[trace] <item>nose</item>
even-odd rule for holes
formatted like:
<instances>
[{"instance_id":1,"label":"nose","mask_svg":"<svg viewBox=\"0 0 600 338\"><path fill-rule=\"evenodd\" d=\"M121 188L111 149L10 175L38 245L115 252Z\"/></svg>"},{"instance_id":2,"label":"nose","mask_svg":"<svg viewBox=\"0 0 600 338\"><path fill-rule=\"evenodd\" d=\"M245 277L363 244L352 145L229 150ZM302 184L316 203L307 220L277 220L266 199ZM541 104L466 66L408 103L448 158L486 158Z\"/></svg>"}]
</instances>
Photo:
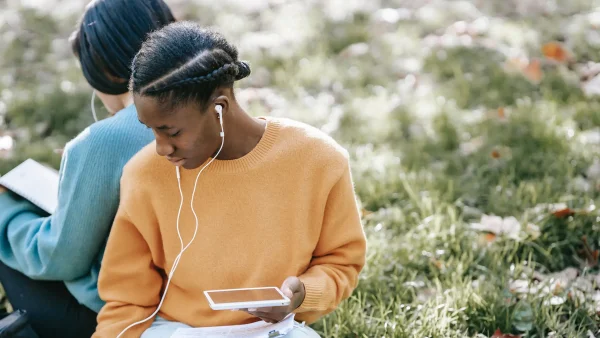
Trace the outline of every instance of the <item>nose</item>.
<instances>
[{"instance_id":1,"label":"nose","mask_svg":"<svg viewBox=\"0 0 600 338\"><path fill-rule=\"evenodd\" d=\"M157 135L156 136L156 151L159 156L168 156L174 153L175 147L162 137Z\"/></svg>"}]
</instances>

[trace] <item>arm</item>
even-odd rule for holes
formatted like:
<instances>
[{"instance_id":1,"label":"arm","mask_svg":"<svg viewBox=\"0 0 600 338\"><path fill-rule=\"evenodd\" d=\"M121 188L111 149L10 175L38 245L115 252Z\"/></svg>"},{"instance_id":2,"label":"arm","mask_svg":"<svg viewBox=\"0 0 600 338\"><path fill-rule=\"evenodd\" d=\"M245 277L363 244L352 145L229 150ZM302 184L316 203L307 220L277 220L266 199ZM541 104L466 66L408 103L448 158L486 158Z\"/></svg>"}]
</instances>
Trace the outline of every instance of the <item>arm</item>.
<instances>
[{"instance_id":1,"label":"arm","mask_svg":"<svg viewBox=\"0 0 600 338\"><path fill-rule=\"evenodd\" d=\"M98 325L92 338L115 338L127 327L134 323L145 319L153 313L158 305L162 283L161 276L154 266L150 250L147 243L126 212L121 208L118 212L110 234L100 273L98 285L100 296L106 303L98 315ZM122 337L139 337L152 323L152 318L145 322L128 329Z\"/></svg>"},{"instance_id":2,"label":"arm","mask_svg":"<svg viewBox=\"0 0 600 338\"><path fill-rule=\"evenodd\" d=\"M91 135L77 139L69 146L62 159L59 176L58 206L56 212L50 216L44 216L42 211L29 202L10 193L0 194L0 261L34 279L63 280L72 280L88 272L92 263L105 241L118 205L118 186L119 178L114 178L120 171L105 144L104 149L90 140Z\"/></svg>"},{"instance_id":3,"label":"arm","mask_svg":"<svg viewBox=\"0 0 600 338\"><path fill-rule=\"evenodd\" d=\"M353 187L352 175L347 164L343 173L331 190L326 204L320 238L313 254L313 258L306 272L299 277L305 288L305 297L303 302L295 312L298 319L311 323L334 310L344 299L348 298L358 283L358 276L365 263L366 241L360 218Z\"/></svg>"}]
</instances>

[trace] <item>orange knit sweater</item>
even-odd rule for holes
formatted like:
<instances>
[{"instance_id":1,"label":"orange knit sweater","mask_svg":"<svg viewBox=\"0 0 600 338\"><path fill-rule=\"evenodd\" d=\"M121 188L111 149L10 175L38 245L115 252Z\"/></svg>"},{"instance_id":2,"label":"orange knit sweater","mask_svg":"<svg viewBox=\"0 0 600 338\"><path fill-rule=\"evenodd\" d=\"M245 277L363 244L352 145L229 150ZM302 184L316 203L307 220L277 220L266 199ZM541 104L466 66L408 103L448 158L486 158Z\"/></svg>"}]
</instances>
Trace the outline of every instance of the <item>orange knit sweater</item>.
<instances>
[{"instance_id":1,"label":"orange knit sweater","mask_svg":"<svg viewBox=\"0 0 600 338\"><path fill-rule=\"evenodd\" d=\"M359 273L365 262L366 242L357 207L346 151L330 138L316 129L301 123L279 118L267 118L267 128L259 143L250 153L237 160L215 160L199 177L194 204L199 223L198 233L193 243L183 255L172 280L159 316L196 327L242 324L257 321L255 317L239 311L212 311L202 291L216 289L273 286L280 286L288 276L298 276L305 285L306 294L303 304L296 311L296 318L311 323L335 309L356 288ZM168 161L155 153L155 144L149 144L126 165L121 182L121 203L108 242L99 279L99 293L106 304L99 314L97 330L94 337L115 337L127 326L145 318L155 311L165 286L170 269L181 248L176 226L180 197L175 169ZM184 201L179 222L184 245L191 239L196 224L190 205L192 190L198 170L182 170L181 179ZM124 337L139 337L153 319L128 330Z\"/></svg>"}]
</instances>

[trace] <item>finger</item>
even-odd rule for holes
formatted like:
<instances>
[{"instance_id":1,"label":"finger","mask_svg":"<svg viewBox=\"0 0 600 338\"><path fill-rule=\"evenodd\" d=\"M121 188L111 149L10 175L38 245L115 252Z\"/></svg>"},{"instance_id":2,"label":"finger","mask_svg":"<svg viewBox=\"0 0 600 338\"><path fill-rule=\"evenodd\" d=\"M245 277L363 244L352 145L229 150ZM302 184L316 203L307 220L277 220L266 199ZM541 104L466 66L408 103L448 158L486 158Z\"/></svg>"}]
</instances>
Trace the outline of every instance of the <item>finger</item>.
<instances>
[{"instance_id":1,"label":"finger","mask_svg":"<svg viewBox=\"0 0 600 338\"><path fill-rule=\"evenodd\" d=\"M265 321L266 322L272 323L276 323L282 320L284 317L281 316L276 314L271 313L253 312L248 312L249 314L259 318Z\"/></svg>"},{"instance_id":2,"label":"finger","mask_svg":"<svg viewBox=\"0 0 600 338\"><path fill-rule=\"evenodd\" d=\"M303 291L303 287L302 283L299 278L298 278L294 276L290 276L285 280L283 284L282 289L285 288L289 289L292 293L293 294Z\"/></svg>"},{"instance_id":3,"label":"finger","mask_svg":"<svg viewBox=\"0 0 600 338\"><path fill-rule=\"evenodd\" d=\"M280 314L289 312L288 310L288 306L283 306L279 307L274 307L262 308L254 309L252 308L241 310L248 313L252 313L273 314Z\"/></svg>"}]
</instances>

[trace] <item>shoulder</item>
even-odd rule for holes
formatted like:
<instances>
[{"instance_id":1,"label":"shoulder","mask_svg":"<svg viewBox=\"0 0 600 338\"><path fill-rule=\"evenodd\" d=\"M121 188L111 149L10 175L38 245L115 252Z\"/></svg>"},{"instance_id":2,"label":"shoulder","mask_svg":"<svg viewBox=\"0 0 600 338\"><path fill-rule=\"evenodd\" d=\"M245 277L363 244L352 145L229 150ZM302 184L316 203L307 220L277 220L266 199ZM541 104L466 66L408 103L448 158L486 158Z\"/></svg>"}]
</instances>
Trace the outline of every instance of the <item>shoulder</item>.
<instances>
[{"instance_id":1,"label":"shoulder","mask_svg":"<svg viewBox=\"0 0 600 338\"><path fill-rule=\"evenodd\" d=\"M285 144L289 145L289 150L295 154L303 156L301 159L307 163L313 163L319 166L338 167L343 170L347 165L349 158L348 151L334 139L329 135L317 128L308 124L287 118L274 118L273 120L278 122L280 126L280 136Z\"/></svg>"}]
</instances>

